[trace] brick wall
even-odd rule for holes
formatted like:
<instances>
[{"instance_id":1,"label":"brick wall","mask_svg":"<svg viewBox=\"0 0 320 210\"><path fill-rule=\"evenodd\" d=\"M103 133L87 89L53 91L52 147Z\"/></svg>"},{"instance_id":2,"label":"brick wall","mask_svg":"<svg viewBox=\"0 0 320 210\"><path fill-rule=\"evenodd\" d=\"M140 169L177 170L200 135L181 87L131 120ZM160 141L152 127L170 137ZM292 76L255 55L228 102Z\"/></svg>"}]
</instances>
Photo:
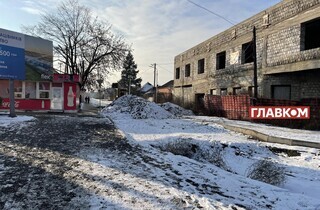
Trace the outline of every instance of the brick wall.
<instances>
[{"instance_id":1,"label":"brick wall","mask_svg":"<svg viewBox=\"0 0 320 210\"><path fill-rule=\"evenodd\" d=\"M320 83L314 80L315 77L310 69L316 69L320 72L320 49L301 50L301 23L320 17L320 0L284 0L278 4L265 10L233 27L203 42L176 56L174 68L181 68L180 79L174 79L174 93L175 97L195 104L195 94L202 93L209 94L211 89L216 89L218 94L222 88L227 88L230 93L234 87L241 87L245 92L251 86L253 86L253 63L242 64L242 45L252 40L252 29L254 25L257 29L257 46L258 82L263 97L271 98L271 85L279 85L290 82L292 89L292 99L299 100L304 97L320 97ZM226 50L226 67L223 69L216 70L216 54ZM205 59L205 72L202 74L198 74L198 60L203 58ZM300 81L295 72L302 72L303 70L307 76L307 80ZM186 63L191 65L191 73L190 77L184 77ZM266 16L269 22L266 26L264 21Z\"/></svg>"},{"instance_id":2,"label":"brick wall","mask_svg":"<svg viewBox=\"0 0 320 210\"><path fill-rule=\"evenodd\" d=\"M320 69L311 70L291 73L285 73L273 75L265 75L263 82L264 87L263 89L264 93L263 94L267 99L272 97L271 93L271 89L272 85L291 85L291 100L299 100L305 98L316 98L320 96Z\"/></svg>"}]
</instances>

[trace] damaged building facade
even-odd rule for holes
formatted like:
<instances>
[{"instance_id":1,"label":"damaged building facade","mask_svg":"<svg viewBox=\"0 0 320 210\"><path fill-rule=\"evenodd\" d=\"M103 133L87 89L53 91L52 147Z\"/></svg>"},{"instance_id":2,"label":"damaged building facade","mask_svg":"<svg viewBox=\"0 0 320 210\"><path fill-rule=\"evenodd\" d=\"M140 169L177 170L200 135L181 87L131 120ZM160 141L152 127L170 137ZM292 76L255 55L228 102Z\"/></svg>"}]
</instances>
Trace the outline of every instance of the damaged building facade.
<instances>
[{"instance_id":1,"label":"damaged building facade","mask_svg":"<svg viewBox=\"0 0 320 210\"><path fill-rule=\"evenodd\" d=\"M253 96L254 88L254 79L253 28L256 27L257 85L258 97L279 99L298 100L305 98L320 98L320 0L285 0L269 8L246 20L176 56L174 60L174 93L175 101L184 107L197 105L203 98L205 94L220 95L231 95L248 94Z\"/></svg>"}]
</instances>

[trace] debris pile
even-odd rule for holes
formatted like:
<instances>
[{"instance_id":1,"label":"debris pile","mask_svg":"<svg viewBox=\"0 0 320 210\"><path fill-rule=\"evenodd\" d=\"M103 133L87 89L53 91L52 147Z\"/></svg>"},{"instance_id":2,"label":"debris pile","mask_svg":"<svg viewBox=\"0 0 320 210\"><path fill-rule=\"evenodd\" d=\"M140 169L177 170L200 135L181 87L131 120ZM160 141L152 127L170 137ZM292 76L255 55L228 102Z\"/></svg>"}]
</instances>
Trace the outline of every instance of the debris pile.
<instances>
[{"instance_id":1,"label":"debris pile","mask_svg":"<svg viewBox=\"0 0 320 210\"><path fill-rule=\"evenodd\" d=\"M112 102L109 106L102 110L103 115L113 115L111 116L122 114L130 115L132 119L162 119L175 118L175 116L162 108L155 103L134 95L126 95L119 98Z\"/></svg>"},{"instance_id":2,"label":"debris pile","mask_svg":"<svg viewBox=\"0 0 320 210\"><path fill-rule=\"evenodd\" d=\"M126 95L121 97L120 97L114 101L108 106L102 110L102 115L108 115L114 117L125 117L125 115L129 116L134 119L168 119L173 118L180 117L184 115L193 115L192 111L183 108L177 105L168 102L161 105L160 106L155 103L134 95Z\"/></svg>"},{"instance_id":3,"label":"debris pile","mask_svg":"<svg viewBox=\"0 0 320 210\"><path fill-rule=\"evenodd\" d=\"M168 102L161 104L160 106L164 109L177 117L186 116L191 116L195 114L190 110L185 109L175 104Z\"/></svg>"}]
</instances>

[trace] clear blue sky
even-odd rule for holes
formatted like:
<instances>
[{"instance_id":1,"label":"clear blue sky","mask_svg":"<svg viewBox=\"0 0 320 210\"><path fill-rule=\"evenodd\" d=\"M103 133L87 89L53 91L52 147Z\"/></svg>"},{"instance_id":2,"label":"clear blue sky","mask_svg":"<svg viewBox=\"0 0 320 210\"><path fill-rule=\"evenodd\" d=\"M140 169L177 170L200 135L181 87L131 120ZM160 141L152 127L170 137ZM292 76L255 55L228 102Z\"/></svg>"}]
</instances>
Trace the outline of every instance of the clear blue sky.
<instances>
[{"instance_id":1,"label":"clear blue sky","mask_svg":"<svg viewBox=\"0 0 320 210\"><path fill-rule=\"evenodd\" d=\"M215 35L232 26L232 25L220 18L204 10L185 0L79 0L80 3L90 8L95 16L112 24L114 29L124 35L127 43L131 44L134 50L133 55L140 71L140 76L143 80L143 84L147 82L153 83L153 71L149 64L157 63L159 67L159 85L173 79L173 64L174 56ZM34 25L40 21L40 14L46 11L49 12L62 0L0 0L1 15L0 22L0 28L14 31L21 32L21 25ZM281 1L279 0L191 0L194 2L236 23L238 23ZM118 73L110 77L111 82L117 81L120 77Z\"/></svg>"}]
</instances>

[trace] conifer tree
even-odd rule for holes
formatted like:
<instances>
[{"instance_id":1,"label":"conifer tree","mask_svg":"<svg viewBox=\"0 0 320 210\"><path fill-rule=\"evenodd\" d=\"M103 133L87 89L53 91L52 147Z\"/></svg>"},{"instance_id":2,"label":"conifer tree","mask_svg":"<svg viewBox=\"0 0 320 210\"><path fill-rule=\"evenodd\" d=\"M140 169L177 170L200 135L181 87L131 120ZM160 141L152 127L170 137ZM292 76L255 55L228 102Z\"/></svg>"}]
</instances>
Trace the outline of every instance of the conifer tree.
<instances>
[{"instance_id":1,"label":"conifer tree","mask_svg":"<svg viewBox=\"0 0 320 210\"><path fill-rule=\"evenodd\" d=\"M138 70L135 69L137 69L137 65L134 60L134 58L131 52L129 52L126 57L123 63L123 69L121 73L121 80L118 82L121 88L123 88L127 89L128 94L137 94L137 90L141 87L141 83L142 79L141 78L137 78Z\"/></svg>"}]
</instances>

